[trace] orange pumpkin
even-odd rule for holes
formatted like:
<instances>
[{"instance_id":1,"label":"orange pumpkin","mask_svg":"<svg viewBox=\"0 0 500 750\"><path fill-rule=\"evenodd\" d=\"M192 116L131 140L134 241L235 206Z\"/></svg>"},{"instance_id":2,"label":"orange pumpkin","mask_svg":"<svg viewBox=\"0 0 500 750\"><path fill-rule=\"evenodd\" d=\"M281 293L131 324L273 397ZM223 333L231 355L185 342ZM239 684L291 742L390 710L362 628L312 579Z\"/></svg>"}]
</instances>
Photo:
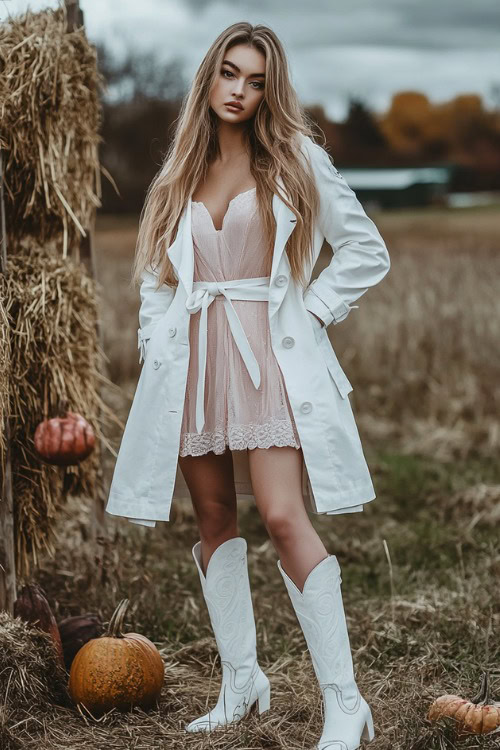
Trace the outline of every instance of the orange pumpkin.
<instances>
[{"instance_id":1,"label":"orange pumpkin","mask_svg":"<svg viewBox=\"0 0 500 750\"><path fill-rule=\"evenodd\" d=\"M159 698L164 680L164 663L155 645L142 634L121 632L124 616L129 603L129 599L122 599L111 618L107 632L100 636L87 642L77 653L72 663L69 681L69 693L75 705L82 704L93 716L99 716L115 708L120 711L130 710L134 706L139 706L145 709L152 707Z\"/></svg>"},{"instance_id":2,"label":"orange pumpkin","mask_svg":"<svg viewBox=\"0 0 500 750\"><path fill-rule=\"evenodd\" d=\"M68 410L63 414L44 421L38 424L34 436L35 449L39 457L46 463L62 466L74 465L85 459L93 451L95 444L95 435L92 427L82 415Z\"/></svg>"},{"instance_id":3,"label":"orange pumpkin","mask_svg":"<svg viewBox=\"0 0 500 750\"><path fill-rule=\"evenodd\" d=\"M482 676L481 687L477 696L470 701L456 695L442 695L434 701L429 710L427 718L433 722L444 716L453 717L464 731L480 734L487 734L500 726L500 702L489 701L489 672L485 671Z\"/></svg>"}]
</instances>

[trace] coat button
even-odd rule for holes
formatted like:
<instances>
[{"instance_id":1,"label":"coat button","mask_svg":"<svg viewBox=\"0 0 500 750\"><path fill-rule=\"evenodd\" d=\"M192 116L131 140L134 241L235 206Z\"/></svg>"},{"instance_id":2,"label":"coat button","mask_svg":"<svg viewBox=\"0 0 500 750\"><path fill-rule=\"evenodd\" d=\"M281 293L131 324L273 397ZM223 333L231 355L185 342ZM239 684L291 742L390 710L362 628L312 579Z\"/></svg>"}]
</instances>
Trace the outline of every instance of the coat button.
<instances>
[{"instance_id":1,"label":"coat button","mask_svg":"<svg viewBox=\"0 0 500 750\"><path fill-rule=\"evenodd\" d=\"M153 365L154 369L158 369L160 367L161 363L159 360L155 359L153 362Z\"/></svg>"},{"instance_id":2,"label":"coat button","mask_svg":"<svg viewBox=\"0 0 500 750\"><path fill-rule=\"evenodd\" d=\"M300 408L303 413L310 413L312 409L312 405L311 402L306 401L301 404Z\"/></svg>"},{"instance_id":3,"label":"coat button","mask_svg":"<svg viewBox=\"0 0 500 750\"><path fill-rule=\"evenodd\" d=\"M294 338L289 336L282 338L282 343L283 347L288 348L290 348L294 346L295 342Z\"/></svg>"},{"instance_id":4,"label":"coat button","mask_svg":"<svg viewBox=\"0 0 500 750\"><path fill-rule=\"evenodd\" d=\"M176 327L171 327L168 329L168 333L170 337L173 337L176 333Z\"/></svg>"},{"instance_id":5,"label":"coat button","mask_svg":"<svg viewBox=\"0 0 500 750\"><path fill-rule=\"evenodd\" d=\"M280 286L284 286L287 282L287 277L284 275L278 275L275 280L276 285L282 287Z\"/></svg>"}]
</instances>

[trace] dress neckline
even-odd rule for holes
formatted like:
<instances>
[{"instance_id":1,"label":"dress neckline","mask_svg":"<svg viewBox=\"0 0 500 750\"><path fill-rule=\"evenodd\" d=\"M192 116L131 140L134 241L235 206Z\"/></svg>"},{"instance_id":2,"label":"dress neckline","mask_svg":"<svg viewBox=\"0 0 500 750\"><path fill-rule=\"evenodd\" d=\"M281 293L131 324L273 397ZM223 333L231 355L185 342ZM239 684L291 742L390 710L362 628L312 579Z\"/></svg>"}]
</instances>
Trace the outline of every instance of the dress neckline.
<instances>
[{"instance_id":1,"label":"dress neckline","mask_svg":"<svg viewBox=\"0 0 500 750\"><path fill-rule=\"evenodd\" d=\"M256 185L248 190L240 192L229 201L228 206L224 215L221 228L216 230L213 219L204 202L200 201L192 201L192 203L201 205L204 209L210 219L214 233L220 234L223 231L225 223L226 218L229 212L231 206L234 201L242 196L243 196L256 190Z\"/></svg>"}]
</instances>

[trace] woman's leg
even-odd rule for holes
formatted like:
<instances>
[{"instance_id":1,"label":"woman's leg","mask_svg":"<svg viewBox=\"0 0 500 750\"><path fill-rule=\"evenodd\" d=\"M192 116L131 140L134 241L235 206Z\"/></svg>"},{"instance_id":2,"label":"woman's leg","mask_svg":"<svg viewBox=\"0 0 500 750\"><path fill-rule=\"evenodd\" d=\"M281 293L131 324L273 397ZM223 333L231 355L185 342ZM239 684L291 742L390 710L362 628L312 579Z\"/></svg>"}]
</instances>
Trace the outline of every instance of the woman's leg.
<instances>
[{"instance_id":1,"label":"woman's leg","mask_svg":"<svg viewBox=\"0 0 500 750\"><path fill-rule=\"evenodd\" d=\"M273 544L286 571L298 588L302 589L308 574L318 562L327 557L327 551L311 522L304 505L302 494L302 449L273 446L267 449L248 449L249 465L253 490L259 512Z\"/></svg>"},{"instance_id":2,"label":"woman's leg","mask_svg":"<svg viewBox=\"0 0 500 750\"><path fill-rule=\"evenodd\" d=\"M237 721L244 717L257 701L260 714L270 708L270 681L258 665L256 649L256 631L248 572L246 539L238 536L236 498L231 450L227 449L223 455L216 455L212 452L200 457L179 457L182 470L190 491L201 539L192 550L221 659L222 680L217 703L210 711L190 722L185 728L188 732L211 731L221 725Z\"/></svg>"},{"instance_id":3,"label":"woman's leg","mask_svg":"<svg viewBox=\"0 0 500 750\"><path fill-rule=\"evenodd\" d=\"M321 737L315 748L322 750L333 747L348 750L359 747L360 739L371 740L374 736L373 720L369 705L360 693L355 680L348 633L342 601L340 567L336 556L328 553L310 522L302 500L301 451L291 447L272 447L268 449L254 449L249 451L251 477L258 508L280 558L278 565L311 655L312 662L323 696L325 720Z\"/></svg>"},{"instance_id":4,"label":"woman's leg","mask_svg":"<svg viewBox=\"0 0 500 750\"><path fill-rule=\"evenodd\" d=\"M210 557L216 548L225 541L238 535L237 510L232 453L228 448L223 454L217 454L210 452L204 455L179 457L179 464L190 493L201 542L203 574L205 574Z\"/></svg>"}]
</instances>

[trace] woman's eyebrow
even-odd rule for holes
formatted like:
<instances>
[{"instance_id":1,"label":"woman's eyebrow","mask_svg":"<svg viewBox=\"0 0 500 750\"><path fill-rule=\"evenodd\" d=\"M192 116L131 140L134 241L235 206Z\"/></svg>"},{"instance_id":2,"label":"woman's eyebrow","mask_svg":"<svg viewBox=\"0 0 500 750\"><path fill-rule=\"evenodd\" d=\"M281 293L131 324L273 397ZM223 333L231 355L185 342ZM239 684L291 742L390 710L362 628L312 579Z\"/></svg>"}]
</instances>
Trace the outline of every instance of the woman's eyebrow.
<instances>
[{"instance_id":1,"label":"woman's eyebrow","mask_svg":"<svg viewBox=\"0 0 500 750\"><path fill-rule=\"evenodd\" d=\"M227 64L238 72L240 72L240 68L235 64L228 60L224 60L223 59L222 64ZM249 75L249 77L253 78L254 77L261 77L261 78L265 77L265 73L254 73Z\"/></svg>"}]
</instances>

